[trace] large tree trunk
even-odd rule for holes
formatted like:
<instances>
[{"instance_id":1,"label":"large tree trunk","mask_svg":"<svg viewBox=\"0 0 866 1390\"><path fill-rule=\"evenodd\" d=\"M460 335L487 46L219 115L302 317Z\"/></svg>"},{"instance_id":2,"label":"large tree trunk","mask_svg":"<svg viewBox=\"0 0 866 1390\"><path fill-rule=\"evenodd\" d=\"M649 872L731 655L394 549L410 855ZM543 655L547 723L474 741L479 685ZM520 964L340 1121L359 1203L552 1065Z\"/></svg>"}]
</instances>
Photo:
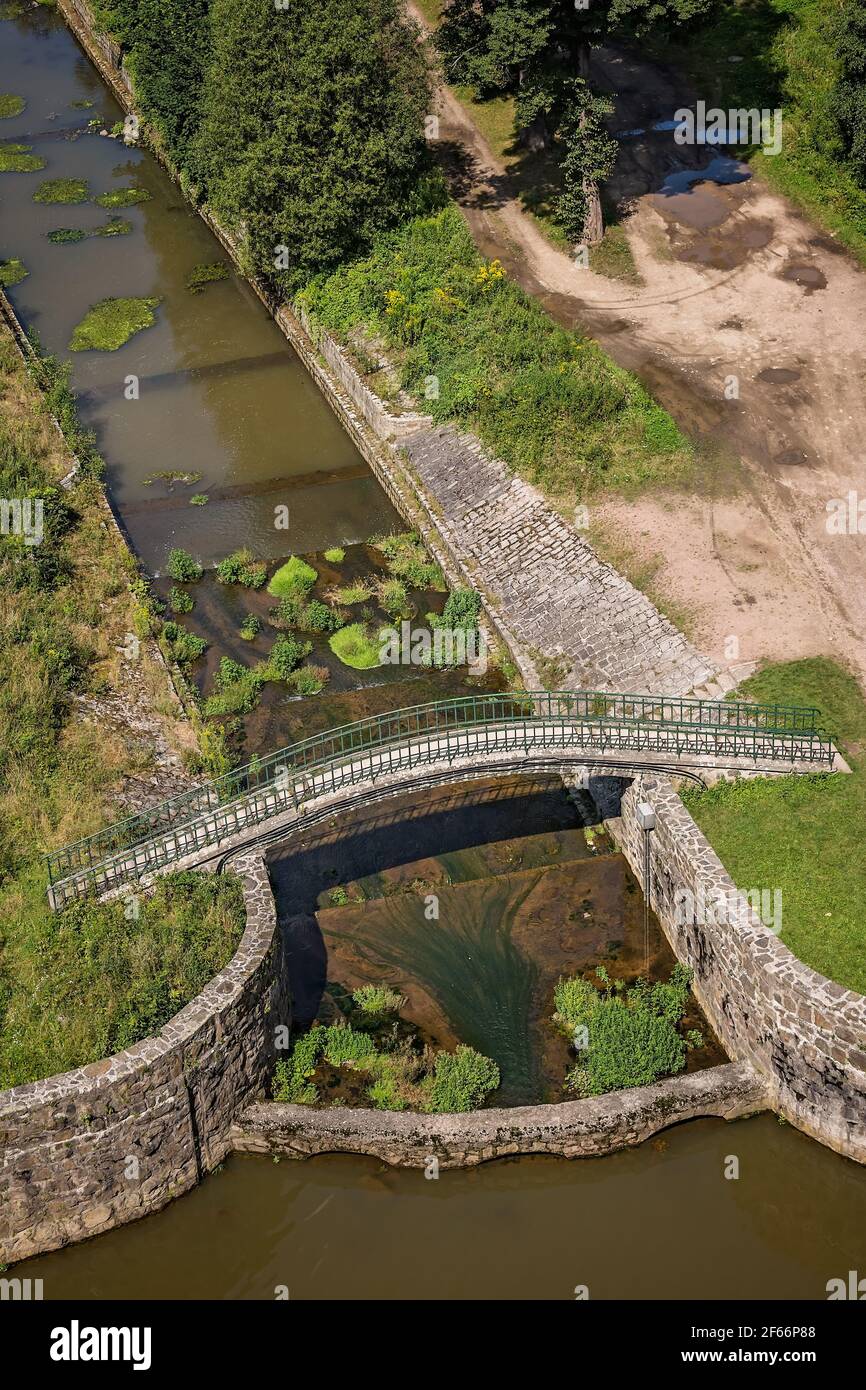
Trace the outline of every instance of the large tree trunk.
<instances>
[{"instance_id":1,"label":"large tree trunk","mask_svg":"<svg viewBox=\"0 0 866 1390\"><path fill-rule=\"evenodd\" d=\"M599 187L595 182L584 178L583 185L584 195L587 202L587 209L583 232L583 243L587 246L595 245L602 241L604 234L604 225Z\"/></svg>"}]
</instances>

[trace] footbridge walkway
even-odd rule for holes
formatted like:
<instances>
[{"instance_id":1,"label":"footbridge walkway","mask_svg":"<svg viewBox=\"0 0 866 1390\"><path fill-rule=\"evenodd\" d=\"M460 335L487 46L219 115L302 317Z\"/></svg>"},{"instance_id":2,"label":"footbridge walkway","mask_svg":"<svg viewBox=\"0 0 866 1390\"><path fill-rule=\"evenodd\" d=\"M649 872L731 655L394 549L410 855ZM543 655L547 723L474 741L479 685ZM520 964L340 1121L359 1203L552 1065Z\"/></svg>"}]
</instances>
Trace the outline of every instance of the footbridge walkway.
<instances>
[{"instance_id":1,"label":"footbridge walkway","mask_svg":"<svg viewBox=\"0 0 866 1390\"><path fill-rule=\"evenodd\" d=\"M846 769L830 737L820 726L817 708L587 691L540 692L466 696L392 711L309 737L47 855L49 901L57 909L80 895L118 892L166 868L190 867L254 839L271 839L283 824L287 834L346 808L424 784L482 777L500 772L591 769L594 775L627 775L647 769L701 777L828 772Z\"/></svg>"}]
</instances>

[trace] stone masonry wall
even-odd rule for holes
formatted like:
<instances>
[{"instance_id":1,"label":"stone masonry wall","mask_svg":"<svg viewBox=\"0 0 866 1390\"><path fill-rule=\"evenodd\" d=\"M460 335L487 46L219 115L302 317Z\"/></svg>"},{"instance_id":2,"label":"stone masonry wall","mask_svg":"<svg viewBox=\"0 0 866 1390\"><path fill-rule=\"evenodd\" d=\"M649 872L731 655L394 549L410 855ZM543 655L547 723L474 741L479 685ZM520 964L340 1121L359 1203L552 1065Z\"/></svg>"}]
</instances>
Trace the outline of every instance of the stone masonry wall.
<instances>
[{"instance_id":1,"label":"stone masonry wall","mask_svg":"<svg viewBox=\"0 0 866 1390\"><path fill-rule=\"evenodd\" d=\"M233 865L244 882L247 924L236 954L210 984L156 1035L112 1057L78 1069L0 1093L0 1263L16 1261L110 1229L157 1210L194 1185L224 1159L230 1148L229 1130L237 1112L262 1091L273 1056L275 1025L290 1022L290 1005L275 906L264 861L251 852Z\"/></svg>"},{"instance_id":2,"label":"stone masonry wall","mask_svg":"<svg viewBox=\"0 0 866 1390\"><path fill-rule=\"evenodd\" d=\"M617 837L640 884L644 879L644 833L635 822L638 801L650 802L656 812L657 826L651 833L651 903L678 958L693 969L696 996L732 1059L751 1062L767 1080L772 1107L803 1131L842 1154L866 1163L866 998L827 979L800 962L744 901L724 923L681 922L685 914L675 901L677 890L688 889L693 895L735 892L734 882L684 806L669 778L651 774L637 780L623 795Z\"/></svg>"}]
</instances>

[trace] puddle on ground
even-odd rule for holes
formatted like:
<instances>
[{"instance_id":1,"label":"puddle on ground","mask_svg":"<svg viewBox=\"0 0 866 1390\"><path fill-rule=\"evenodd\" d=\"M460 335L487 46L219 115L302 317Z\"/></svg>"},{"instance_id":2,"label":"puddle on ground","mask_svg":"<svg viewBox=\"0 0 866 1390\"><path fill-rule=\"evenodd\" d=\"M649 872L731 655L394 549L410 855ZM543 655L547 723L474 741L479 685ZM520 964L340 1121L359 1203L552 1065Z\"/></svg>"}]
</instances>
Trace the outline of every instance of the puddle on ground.
<instances>
[{"instance_id":1,"label":"puddle on ground","mask_svg":"<svg viewBox=\"0 0 866 1390\"><path fill-rule=\"evenodd\" d=\"M809 454L803 450L795 448L790 448L781 452L773 458L774 463L785 466L800 466L810 463Z\"/></svg>"},{"instance_id":2,"label":"puddle on ground","mask_svg":"<svg viewBox=\"0 0 866 1390\"><path fill-rule=\"evenodd\" d=\"M756 381L769 384L786 385L798 381L802 375L799 369L780 367L778 368L765 368L757 374Z\"/></svg>"},{"instance_id":3,"label":"puddle on ground","mask_svg":"<svg viewBox=\"0 0 866 1390\"><path fill-rule=\"evenodd\" d=\"M798 262L794 262L787 265L779 274L777 278L794 283L804 288L807 294L812 294L815 290L827 288L827 280L823 272L814 266Z\"/></svg>"},{"instance_id":4,"label":"puddle on ground","mask_svg":"<svg viewBox=\"0 0 866 1390\"><path fill-rule=\"evenodd\" d=\"M286 927L290 980L299 1021L335 1018L340 1000L363 984L386 982L407 998L401 1014L434 1046L452 1049L461 1041L496 1059L503 1081L491 1104L514 1105L566 1098L562 1081L573 1060L569 1044L551 1022L554 986L560 975L592 974L603 963L612 977L632 983L639 975L667 979L676 961L659 925L651 915L645 954L643 899L623 857L611 851L603 836L591 846L563 787L551 779L535 799L513 778L510 797L494 782L461 792L452 788L405 798L403 810L416 820L392 822L389 840L384 826L357 824L347 847L341 839L271 867L282 913L289 914ZM700 1028L706 1045L688 1054L689 1071L721 1062L725 1056L694 1003L682 1028ZM429 921L426 910L431 892L438 898L438 919ZM523 835L544 819L549 823L542 831ZM310 911L312 894L319 905L315 915Z\"/></svg>"},{"instance_id":5,"label":"puddle on ground","mask_svg":"<svg viewBox=\"0 0 866 1390\"><path fill-rule=\"evenodd\" d=\"M732 208L729 202L705 185L728 185L742 183L752 178L748 166L727 156L717 156L703 169L679 169L667 175L659 191L651 195L652 204L665 218L698 230L706 230L721 225L730 215Z\"/></svg>"},{"instance_id":6,"label":"puddle on ground","mask_svg":"<svg viewBox=\"0 0 866 1390\"><path fill-rule=\"evenodd\" d=\"M773 240L774 228L772 223L762 220L739 220L722 231L712 232L705 236L689 237L673 225L669 225L669 235L672 249L677 259L684 262L698 264L714 269L729 270L743 264L751 253L768 245Z\"/></svg>"}]
</instances>

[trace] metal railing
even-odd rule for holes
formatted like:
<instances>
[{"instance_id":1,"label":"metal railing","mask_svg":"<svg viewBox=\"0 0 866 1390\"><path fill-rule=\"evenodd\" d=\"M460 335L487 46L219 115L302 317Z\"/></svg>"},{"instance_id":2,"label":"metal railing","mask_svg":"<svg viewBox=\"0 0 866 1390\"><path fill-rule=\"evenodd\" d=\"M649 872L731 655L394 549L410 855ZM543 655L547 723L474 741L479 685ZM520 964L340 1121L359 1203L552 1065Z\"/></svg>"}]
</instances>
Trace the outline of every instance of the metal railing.
<instances>
[{"instance_id":1,"label":"metal railing","mask_svg":"<svg viewBox=\"0 0 866 1390\"><path fill-rule=\"evenodd\" d=\"M544 692L465 696L387 712L307 738L47 855L49 884L68 887L51 895L54 902L97 888L101 892L222 840L321 793L433 762L521 748L528 751L571 748L749 759L756 764L801 762L831 768L835 751L832 741L817 725L818 709L585 692Z\"/></svg>"}]
</instances>

